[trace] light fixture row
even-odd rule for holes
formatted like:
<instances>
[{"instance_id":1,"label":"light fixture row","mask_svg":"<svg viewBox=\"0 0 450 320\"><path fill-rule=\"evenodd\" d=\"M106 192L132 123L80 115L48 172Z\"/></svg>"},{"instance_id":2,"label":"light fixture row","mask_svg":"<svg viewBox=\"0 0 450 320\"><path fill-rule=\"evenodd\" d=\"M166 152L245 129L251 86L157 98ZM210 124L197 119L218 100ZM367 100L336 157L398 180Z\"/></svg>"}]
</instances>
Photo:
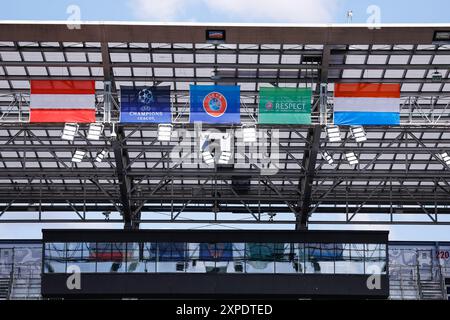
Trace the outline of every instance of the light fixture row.
<instances>
[{"instance_id":1,"label":"light fixture row","mask_svg":"<svg viewBox=\"0 0 450 320\"><path fill-rule=\"evenodd\" d=\"M365 131L363 127L361 126L351 126L350 129L351 134L357 143L359 143L363 142L367 140L367 136ZM338 142L342 141L340 129L338 126L328 126L326 127L326 131L329 142Z\"/></svg>"},{"instance_id":2,"label":"light fixture row","mask_svg":"<svg viewBox=\"0 0 450 320\"><path fill-rule=\"evenodd\" d=\"M63 130L61 137L63 140L72 141L73 141L78 132L80 126L76 123L66 123ZM101 123L91 123L88 130L87 137L88 140L100 140L100 138L102 134L104 129L104 125Z\"/></svg>"},{"instance_id":3,"label":"light fixture row","mask_svg":"<svg viewBox=\"0 0 450 320\"><path fill-rule=\"evenodd\" d=\"M72 162L77 163L78 163L82 162L85 157L87 153L87 151L82 149L77 149L73 155L72 158ZM101 163L104 159L108 153L108 149L104 149L96 155L95 160L96 162Z\"/></svg>"}]
</instances>

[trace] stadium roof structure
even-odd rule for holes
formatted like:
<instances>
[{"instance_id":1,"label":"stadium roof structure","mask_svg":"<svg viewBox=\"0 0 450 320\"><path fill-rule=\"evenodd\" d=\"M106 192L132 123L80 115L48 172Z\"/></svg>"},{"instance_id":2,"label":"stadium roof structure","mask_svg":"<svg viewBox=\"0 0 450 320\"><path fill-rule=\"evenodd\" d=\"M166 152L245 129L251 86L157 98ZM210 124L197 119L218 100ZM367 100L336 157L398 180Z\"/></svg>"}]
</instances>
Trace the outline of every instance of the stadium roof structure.
<instances>
[{"instance_id":1,"label":"stadium roof structure","mask_svg":"<svg viewBox=\"0 0 450 320\"><path fill-rule=\"evenodd\" d=\"M125 227L137 227L142 223L292 224L298 229L319 224L418 224L429 225L450 224L450 169L440 154L450 150L450 44L432 42L436 31L450 31L450 25L383 25L372 28L362 25L227 25L116 23L84 23L78 26L46 22L12 22L0 22L0 223L50 222L125 222ZM189 84L239 84L241 85L242 123L253 124L257 116L258 90L262 87L311 87L314 93L313 125L258 125L269 142L276 137L278 164L277 172L268 174L256 163L211 167L203 163L188 163L173 159L172 152L183 138L181 134L170 142L158 142L156 125L118 125L119 86L171 85L175 131L194 129L188 122ZM86 139L87 127L82 125L78 136L71 142L60 139L63 124L28 124L30 79L91 79L96 81L98 120L103 122L105 103L112 97L111 120L105 123L105 135L98 142ZM401 125L393 127L365 127L368 141L356 143L347 127L341 127L342 142L329 143L324 127L333 122L333 87L336 82L401 83ZM206 42L205 33L209 29L226 30L226 42L219 44ZM71 161L73 153L79 149L87 151L87 158L79 164ZM326 83L328 99L321 114L320 89ZM345 152L354 152L359 160L359 165L348 165ZM207 128L240 130L238 126L208 125ZM105 160L100 163L94 161L96 154L107 149ZM335 159L331 166L322 155L325 150ZM105 90L105 81L112 84L111 92Z\"/></svg>"}]
</instances>

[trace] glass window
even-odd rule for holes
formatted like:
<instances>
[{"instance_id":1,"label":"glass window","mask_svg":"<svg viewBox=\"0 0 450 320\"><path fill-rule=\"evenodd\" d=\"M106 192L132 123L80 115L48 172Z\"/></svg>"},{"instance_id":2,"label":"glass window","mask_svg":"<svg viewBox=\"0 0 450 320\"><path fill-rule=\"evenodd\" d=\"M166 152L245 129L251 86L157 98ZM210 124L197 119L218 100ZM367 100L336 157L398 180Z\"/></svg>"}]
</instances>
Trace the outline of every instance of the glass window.
<instances>
[{"instance_id":1,"label":"glass window","mask_svg":"<svg viewBox=\"0 0 450 320\"><path fill-rule=\"evenodd\" d=\"M141 243L127 243L126 248L126 271L131 273L144 272L145 272L145 265L143 257L143 244Z\"/></svg>"},{"instance_id":2,"label":"glass window","mask_svg":"<svg viewBox=\"0 0 450 320\"><path fill-rule=\"evenodd\" d=\"M246 243L246 273L274 273L275 261L283 258L284 252L284 243Z\"/></svg>"},{"instance_id":3,"label":"glass window","mask_svg":"<svg viewBox=\"0 0 450 320\"><path fill-rule=\"evenodd\" d=\"M343 274L364 274L364 244L343 244L342 247L342 254L341 259L337 259L335 263L335 267L336 273Z\"/></svg>"},{"instance_id":4,"label":"glass window","mask_svg":"<svg viewBox=\"0 0 450 320\"><path fill-rule=\"evenodd\" d=\"M44 273L65 273L66 269L66 247L65 243L46 243L45 246L44 269Z\"/></svg>"},{"instance_id":5,"label":"glass window","mask_svg":"<svg viewBox=\"0 0 450 320\"><path fill-rule=\"evenodd\" d=\"M91 256L97 263L97 272L126 272L126 243L97 243L97 249L91 248Z\"/></svg>"},{"instance_id":6,"label":"glass window","mask_svg":"<svg viewBox=\"0 0 450 320\"><path fill-rule=\"evenodd\" d=\"M365 274L386 274L386 244L365 244L366 251L365 254Z\"/></svg>"},{"instance_id":7,"label":"glass window","mask_svg":"<svg viewBox=\"0 0 450 320\"><path fill-rule=\"evenodd\" d=\"M152 256L156 259L157 264L156 269L158 273L167 273L182 272L186 272L187 266L187 244L179 242L161 242L157 243L151 243L150 251Z\"/></svg>"},{"instance_id":8,"label":"glass window","mask_svg":"<svg viewBox=\"0 0 450 320\"><path fill-rule=\"evenodd\" d=\"M340 246L332 243L306 243L305 246L305 273L320 273L331 274L335 272L335 261L341 259L342 251Z\"/></svg>"},{"instance_id":9,"label":"glass window","mask_svg":"<svg viewBox=\"0 0 450 320\"><path fill-rule=\"evenodd\" d=\"M203 266L206 273L227 273L229 265L233 262L233 243L200 243L198 249L199 254L198 258Z\"/></svg>"},{"instance_id":10,"label":"glass window","mask_svg":"<svg viewBox=\"0 0 450 320\"><path fill-rule=\"evenodd\" d=\"M143 272L155 273L156 271L156 257L152 252L152 243L144 243L143 246L143 262L142 260L143 266Z\"/></svg>"},{"instance_id":11,"label":"glass window","mask_svg":"<svg viewBox=\"0 0 450 320\"><path fill-rule=\"evenodd\" d=\"M96 272L96 259L91 255L91 251L95 249L95 243L67 243L67 269L71 266L78 266L81 272Z\"/></svg>"},{"instance_id":12,"label":"glass window","mask_svg":"<svg viewBox=\"0 0 450 320\"><path fill-rule=\"evenodd\" d=\"M283 274L298 273L298 248L297 244L285 243L283 253L275 257L275 273Z\"/></svg>"}]
</instances>

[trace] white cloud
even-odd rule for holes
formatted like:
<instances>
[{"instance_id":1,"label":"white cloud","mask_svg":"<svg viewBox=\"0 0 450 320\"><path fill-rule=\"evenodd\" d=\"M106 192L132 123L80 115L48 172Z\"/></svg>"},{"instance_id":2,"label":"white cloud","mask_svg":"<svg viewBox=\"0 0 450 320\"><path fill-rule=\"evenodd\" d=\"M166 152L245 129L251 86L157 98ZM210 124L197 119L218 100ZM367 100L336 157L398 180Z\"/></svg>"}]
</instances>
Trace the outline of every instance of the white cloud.
<instances>
[{"instance_id":1,"label":"white cloud","mask_svg":"<svg viewBox=\"0 0 450 320\"><path fill-rule=\"evenodd\" d=\"M238 22L268 22L291 23L316 23L331 22L333 19L333 13L337 7L337 0L225 0L128 0L137 18L154 21L164 21L191 20L217 22L227 21Z\"/></svg>"},{"instance_id":2,"label":"white cloud","mask_svg":"<svg viewBox=\"0 0 450 320\"><path fill-rule=\"evenodd\" d=\"M186 2L185 0L129 0L128 4L129 4L134 12L135 16L140 19L159 22L160 21L176 21L185 8Z\"/></svg>"},{"instance_id":3,"label":"white cloud","mask_svg":"<svg viewBox=\"0 0 450 320\"><path fill-rule=\"evenodd\" d=\"M308 22L312 23L329 22L333 19L332 13L336 6L336 0L246 0L203 0L211 10L232 16L246 22L258 21L296 23Z\"/></svg>"}]
</instances>

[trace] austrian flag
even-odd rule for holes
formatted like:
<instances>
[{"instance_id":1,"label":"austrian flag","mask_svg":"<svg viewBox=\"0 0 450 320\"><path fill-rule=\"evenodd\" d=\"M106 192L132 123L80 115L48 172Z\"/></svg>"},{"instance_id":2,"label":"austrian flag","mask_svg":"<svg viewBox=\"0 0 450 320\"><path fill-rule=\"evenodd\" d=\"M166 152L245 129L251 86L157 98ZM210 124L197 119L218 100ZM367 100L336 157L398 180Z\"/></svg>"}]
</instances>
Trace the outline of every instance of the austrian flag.
<instances>
[{"instance_id":1,"label":"austrian flag","mask_svg":"<svg viewBox=\"0 0 450 320\"><path fill-rule=\"evenodd\" d=\"M53 123L91 123L96 121L95 112L95 81L86 81L74 80L70 81L60 80L31 80L30 117L30 122L34 123L38 122Z\"/></svg>"}]
</instances>

